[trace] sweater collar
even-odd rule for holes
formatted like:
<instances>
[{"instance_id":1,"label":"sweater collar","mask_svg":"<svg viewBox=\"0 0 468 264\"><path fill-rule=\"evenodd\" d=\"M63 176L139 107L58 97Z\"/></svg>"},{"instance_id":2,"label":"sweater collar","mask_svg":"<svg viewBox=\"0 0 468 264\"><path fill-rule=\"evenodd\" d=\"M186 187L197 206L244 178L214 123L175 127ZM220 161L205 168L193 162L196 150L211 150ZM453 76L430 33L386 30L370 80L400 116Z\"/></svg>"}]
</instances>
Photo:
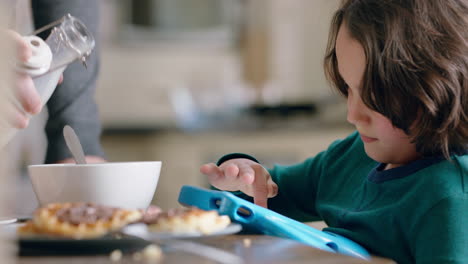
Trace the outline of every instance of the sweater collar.
<instances>
[{"instance_id":1,"label":"sweater collar","mask_svg":"<svg viewBox=\"0 0 468 264\"><path fill-rule=\"evenodd\" d=\"M419 159L402 166L386 170L384 170L387 164L385 163L380 163L368 173L368 180L375 183L379 183L396 179L403 178L432 165L445 160L443 156L433 156L435 157L430 157Z\"/></svg>"}]
</instances>

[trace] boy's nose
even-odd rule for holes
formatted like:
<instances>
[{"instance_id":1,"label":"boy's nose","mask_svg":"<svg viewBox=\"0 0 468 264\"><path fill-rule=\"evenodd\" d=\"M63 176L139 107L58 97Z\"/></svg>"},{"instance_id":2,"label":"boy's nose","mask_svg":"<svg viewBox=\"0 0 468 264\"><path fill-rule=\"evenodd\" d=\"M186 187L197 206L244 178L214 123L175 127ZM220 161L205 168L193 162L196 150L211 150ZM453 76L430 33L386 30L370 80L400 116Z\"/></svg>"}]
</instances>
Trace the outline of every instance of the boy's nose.
<instances>
[{"instance_id":1,"label":"boy's nose","mask_svg":"<svg viewBox=\"0 0 468 264\"><path fill-rule=\"evenodd\" d=\"M353 125L357 125L369 122L368 108L365 105L360 98L354 98L348 97L347 102L347 121Z\"/></svg>"}]
</instances>

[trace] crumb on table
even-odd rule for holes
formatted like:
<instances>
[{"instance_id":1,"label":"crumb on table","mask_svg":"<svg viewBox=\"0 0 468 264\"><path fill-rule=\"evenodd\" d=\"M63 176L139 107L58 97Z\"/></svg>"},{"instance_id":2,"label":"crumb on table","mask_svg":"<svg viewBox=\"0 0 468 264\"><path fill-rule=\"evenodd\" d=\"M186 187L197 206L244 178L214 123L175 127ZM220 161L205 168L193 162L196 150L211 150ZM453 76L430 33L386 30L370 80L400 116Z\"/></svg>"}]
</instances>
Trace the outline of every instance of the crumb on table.
<instances>
[{"instance_id":1,"label":"crumb on table","mask_svg":"<svg viewBox=\"0 0 468 264\"><path fill-rule=\"evenodd\" d=\"M244 248L245 247L247 248L250 247L252 242L250 238L244 238L243 241Z\"/></svg>"},{"instance_id":2,"label":"crumb on table","mask_svg":"<svg viewBox=\"0 0 468 264\"><path fill-rule=\"evenodd\" d=\"M149 260L154 261L159 260L162 258L163 254L161 249L159 246L152 244L147 246L142 250L142 258L145 260ZM135 255L134 256L135 258Z\"/></svg>"},{"instance_id":3,"label":"crumb on table","mask_svg":"<svg viewBox=\"0 0 468 264\"><path fill-rule=\"evenodd\" d=\"M110 258L112 262L117 262L121 260L123 255L121 250L115 250L110 253Z\"/></svg>"}]
</instances>

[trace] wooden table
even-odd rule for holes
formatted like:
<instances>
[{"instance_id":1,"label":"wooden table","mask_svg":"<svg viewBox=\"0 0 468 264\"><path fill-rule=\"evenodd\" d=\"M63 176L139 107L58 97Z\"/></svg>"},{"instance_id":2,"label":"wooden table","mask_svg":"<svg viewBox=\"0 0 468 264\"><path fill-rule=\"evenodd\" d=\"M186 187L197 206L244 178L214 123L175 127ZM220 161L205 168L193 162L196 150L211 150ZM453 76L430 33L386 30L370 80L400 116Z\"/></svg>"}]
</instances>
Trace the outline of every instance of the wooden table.
<instances>
[{"instance_id":1,"label":"wooden table","mask_svg":"<svg viewBox=\"0 0 468 264\"><path fill-rule=\"evenodd\" d=\"M188 241L221 249L234 254L240 257L243 263L313 263L330 264L340 263L345 264L364 263L389 264L394 262L390 260L374 257L368 262L355 258L331 253L313 248L288 239L274 237L262 235L225 235L193 239ZM68 264L81 263L91 264L112 263L150 263L134 260L131 251L124 254L122 258L118 261L112 261L108 254L91 256L87 255L83 256L21 256L16 259L18 264L42 263L53 264L64 263ZM211 263L224 263L193 254L169 248L163 247L163 258L158 262L150 262L151 263L202 263L206 264Z\"/></svg>"}]
</instances>

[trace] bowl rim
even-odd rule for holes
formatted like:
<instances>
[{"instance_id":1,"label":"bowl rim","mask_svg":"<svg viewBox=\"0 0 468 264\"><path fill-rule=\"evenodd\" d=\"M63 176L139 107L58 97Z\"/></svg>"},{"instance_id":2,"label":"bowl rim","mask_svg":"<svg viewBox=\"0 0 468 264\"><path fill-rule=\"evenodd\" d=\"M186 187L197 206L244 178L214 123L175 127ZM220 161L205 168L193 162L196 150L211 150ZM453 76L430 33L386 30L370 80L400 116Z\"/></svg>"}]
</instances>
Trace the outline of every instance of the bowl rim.
<instances>
[{"instance_id":1,"label":"bowl rim","mask_svg":"<svg viewBox=\"0 0 468 264\"><path fill-rule=\"evenodd\" d=\"M40 164L28 165L28 168L35 168L56 167L94 167L111 166L115 165L144 164L160 164L163 162L161 161L127 161L125 162L112 162L92 163L83 164L69 163L64 163L44 164Z\"/></svg>"}]
</instances>

